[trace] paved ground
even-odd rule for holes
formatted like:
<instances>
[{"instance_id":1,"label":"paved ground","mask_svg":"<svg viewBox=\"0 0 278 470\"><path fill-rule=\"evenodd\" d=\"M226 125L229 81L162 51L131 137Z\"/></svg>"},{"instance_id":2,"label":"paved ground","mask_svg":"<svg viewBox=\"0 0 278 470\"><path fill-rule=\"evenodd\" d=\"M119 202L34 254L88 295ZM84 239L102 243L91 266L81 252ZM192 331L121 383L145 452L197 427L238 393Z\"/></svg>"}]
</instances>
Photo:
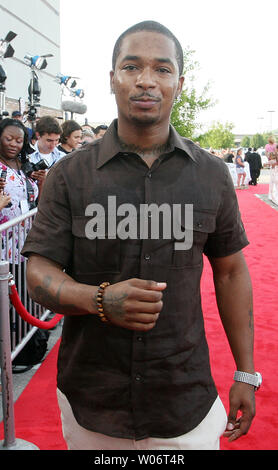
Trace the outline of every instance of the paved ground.
<instances>
[{"instance_id":1,"label":"paved ground","mask_svg":"<svg viewBox=\"0 0 278 470\"><path fill-rule=\"evenodd\" d=\"M270 206L274 209L278 211L278 206L270 200L268 199L268 195L266 194L262 195L256 195L256 196Z\"/></svg>"},{"instance_id":2,"label":"paved ground","mask_svg":"<svg viewBox=\"0 0 278 470\"><path fill-rule=\"evenodd\" d=\"M258 183L263 184L269 184L270 176L270 170L262 170L261 173ZM268 199L268 195L267 193L268 189L266 189L266 194L255 195L257 196L257 197L273 208L273 209L278 210L278 206Z\"/></svg>"},{"instance_id":3,"label":"paved ground","mask_svg":"<svg viewBox=\"0 0 278 470\"><path fill-rule=\"evenodd\" d=\"M262 171L261 169L260 179L259 177L258 183L263 184L267 184L269 183L270 175L270 170L268 169L263 169Z\"/></svg>"}]
</instances>

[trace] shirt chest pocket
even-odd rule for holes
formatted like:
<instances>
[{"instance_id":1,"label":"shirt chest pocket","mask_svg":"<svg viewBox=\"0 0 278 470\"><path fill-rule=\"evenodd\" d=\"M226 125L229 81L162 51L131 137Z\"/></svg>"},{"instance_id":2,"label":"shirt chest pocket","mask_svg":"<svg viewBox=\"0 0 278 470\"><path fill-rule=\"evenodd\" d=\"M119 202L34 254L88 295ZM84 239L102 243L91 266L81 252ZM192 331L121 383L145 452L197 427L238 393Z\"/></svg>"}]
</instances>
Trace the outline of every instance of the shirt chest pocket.
<instances>
[{"instance_id":1,"label":"shirt chest pocket","mask_svg":"<svg viewBox=\"0 0 278 470\"><path fill-rule=\"evenodd\" d=\"M116 273L120 271L120 240L117 238L113 239L108 237L107 230L101 235L103 238L96 236L92 229L92 217L82 216L72 216L72 232L74 240L73 257L73 269L76 274L84 274L88 273L92 274L103 273Z\"/></svg>"},{"instance_id":2,"label":"shirt chest pocket","mask_svg":"<svg viewBox=\"0 0 278 470\"><path fill-rule=\"evenodd\" d=\"M215 232L216 220L216 214L208 212L204 210L193 210L193 221L190 217L186 220L186 216L182 215L181 216L179 235L184 234L182 238L174 238L172 257L172 267L177 268L195 266L199 266L202 262L203 250L209 234Z\"/></svg>"}]
</instances>

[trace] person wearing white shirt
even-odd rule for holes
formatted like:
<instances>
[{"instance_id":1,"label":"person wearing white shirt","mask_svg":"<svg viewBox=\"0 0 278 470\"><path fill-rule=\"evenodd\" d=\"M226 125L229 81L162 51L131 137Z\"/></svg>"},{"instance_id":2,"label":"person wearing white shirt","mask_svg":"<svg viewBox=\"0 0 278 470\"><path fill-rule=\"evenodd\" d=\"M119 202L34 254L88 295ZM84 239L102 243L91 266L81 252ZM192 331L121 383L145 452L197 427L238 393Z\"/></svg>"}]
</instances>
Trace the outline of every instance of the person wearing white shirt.
<instances>
[{"instance_id":1,"label":"person wearing white shirt","mask_svg":"<svg viewBox=\"0 0 278 470\"><path fill-rule=\"evenodd\" d=\"M36 133L37 141L34 146L35 150L32 154L28 155L31 162L36 164L42 159L46 161L49 168L55 164L64 154L57 149L57 146L59 142L62 131L60 126L57 120L51 116L45 116L40 118L36 124ZM40 193L48 170L40 170L32 173L32 178L37 180L40 189Z\"/></svg>"},{"instance_id":2,"label":"person wearing white shirt","mask_svg":"<svg viewBox=\"0 0 278 470\"><path fill-rule=\"evenodd\" d=\"M55 146L51 152L43 153L45 152L40 149L39 145L38 141L37 141L34 146L34 151L30 156L30 161L33 163L37 163L42 159L46 160L47 163L49 167L50 167L58 161L64 154L63 152L59 151L57 147ZM42 137L44 138L42 139L47 139L47 135ZM50 143L49 139L47 143Z\"/></svg>"},{"instance_id":3,"label":"person wearing white shirt","mask_svg":"<svg viewBox=\"0 0 278 470\"><path fill-rule=\"evenodd\" d=\"M58 149L57 149L62 131L60 126L57 120L50 116L44 116L37 121L36 128L36 133L37 141L35 144L35 151L30 155L30 159L32 163L38 163L42 159L46 160L49 166L51 166L59 160L62 156Z\"/></svg>"}]
</instances>

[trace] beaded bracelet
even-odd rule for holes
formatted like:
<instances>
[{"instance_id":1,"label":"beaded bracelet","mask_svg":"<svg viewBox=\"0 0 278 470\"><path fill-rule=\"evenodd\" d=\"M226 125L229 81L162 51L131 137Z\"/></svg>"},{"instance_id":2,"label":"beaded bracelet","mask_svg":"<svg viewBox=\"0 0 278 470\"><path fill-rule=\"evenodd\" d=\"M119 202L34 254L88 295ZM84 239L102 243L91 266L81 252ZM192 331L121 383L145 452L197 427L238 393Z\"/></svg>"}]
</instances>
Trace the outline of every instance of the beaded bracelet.
<instances>
[{"instance_id":1,"label":"beaded bracelet","mask_svg":"<svg viewBox=\"0 0 278 470\"><path fill-rule=\"evenodd\" d=\"M103 297L105 288L109 286L111 284L108 282L104 282L99 286L96 301L97 299L97 304L98 314L102 322L109 322L109 321L106 316L105 317L102 301L103 303Z\"/></svg>"}]
</instances>

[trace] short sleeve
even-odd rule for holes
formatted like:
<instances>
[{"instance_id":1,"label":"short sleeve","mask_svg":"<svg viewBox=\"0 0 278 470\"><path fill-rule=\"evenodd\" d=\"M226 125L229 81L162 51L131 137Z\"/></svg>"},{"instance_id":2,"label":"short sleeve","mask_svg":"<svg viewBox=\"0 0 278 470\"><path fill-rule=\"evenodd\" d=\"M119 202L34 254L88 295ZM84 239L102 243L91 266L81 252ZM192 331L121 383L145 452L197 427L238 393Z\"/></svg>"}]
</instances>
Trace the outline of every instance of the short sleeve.
<instances>
[{"instance_id":1,"label":"short sleeve","mask_svg":"<svg viewBox=\"0 0 278 470\"><path fill-rule=\"evenodd\" d=\"M63 174L63 170L62 165L58 164L48 172L40 200L38 206L38 211L36 215L31 229L28 234L25 243L21 252L23 256L27 257L33 253L38 254L47 258L60 264L65 268L70 265L72 253L72 245L71 214L67 188Z\"/></svg>"},{"instance_id":2,"label":"short sleeve","mask_svg":"<svg viewBox=\"0 0 278 470\"><path fill-rule=\"evenodd\" d=\"M228 169L226 165L224 165L224 177L226 181L222 195L221 204L220 204L216 219L216 228L214 232L209 235L204 248L204 253L209 257L223 257L231 255L239 251L249 244L239 209L237 198L233 182Z\"/></svg>"}]
</instances>

